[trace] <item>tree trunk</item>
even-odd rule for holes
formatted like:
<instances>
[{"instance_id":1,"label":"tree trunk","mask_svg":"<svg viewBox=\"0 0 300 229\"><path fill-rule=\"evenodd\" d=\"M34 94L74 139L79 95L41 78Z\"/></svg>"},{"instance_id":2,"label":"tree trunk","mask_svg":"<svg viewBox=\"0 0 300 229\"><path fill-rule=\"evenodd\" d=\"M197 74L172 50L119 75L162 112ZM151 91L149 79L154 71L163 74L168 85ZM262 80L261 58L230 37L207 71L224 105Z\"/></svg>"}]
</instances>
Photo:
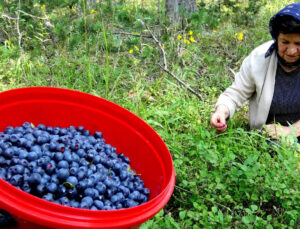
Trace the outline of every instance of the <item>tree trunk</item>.
<instances>
[{"instance_id":1,"label":"tree trunk","mask_svg":"<svg viewBox=\"0 0 300 229\"><path fill-rule=\"evenodd\" d=\"M197 10L197 5L196 0L178 0L178 4L180 8L181 7L183 8L185 12L190 13L197 12L198 8Z\"/></svg>"},{"instance_id":2,"label":"tree trunk","mask_svg":"<svg viewBox=\"0 0 300 229\"><path fill-rule=\"evenodd\" d=\"M184 12L189 13L198 12L196 0L166 0L165 3L165 12L166 16L170 21L171 23L175 23L180 21L179 10L180 6L182 8Z\"/></svg>"},{"instance_id":3,"label":"tree trunk","mask_svg":"<svg viewBox=\"0 0 300 229\"><path fill-rule=\"evenodd\" d=\"M169 19L172 24L175 23L179 22L179 9L178 0L166 0L165 3L165 14L168 19Z\"/></svg>"}]
</instances>

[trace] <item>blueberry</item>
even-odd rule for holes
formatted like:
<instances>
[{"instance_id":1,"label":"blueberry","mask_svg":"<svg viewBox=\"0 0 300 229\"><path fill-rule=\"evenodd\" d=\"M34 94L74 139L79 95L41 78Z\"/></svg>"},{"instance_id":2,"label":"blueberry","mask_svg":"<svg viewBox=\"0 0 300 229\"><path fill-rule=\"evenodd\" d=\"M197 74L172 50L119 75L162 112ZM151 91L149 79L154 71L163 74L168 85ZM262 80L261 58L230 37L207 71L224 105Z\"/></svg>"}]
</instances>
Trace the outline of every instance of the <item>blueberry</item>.
<instances>
[{"instance_id":1,"label":"blueberry","mask_svg":"<svg viewBox=\"0 0 300 229\"><path fill-rule=\"evenodd\" d=\"M38 136L36 140L38 144L40 144L41 145L46 143L49 142L49 136L47 135L42 135Z\"/></svg>"},{"instance_id":2,"label":"blueberry","mask_svg":"<svg viewBox=\"0 0 300 229\"><path fill-rule=\"evenodd\" d=\"M58 186L57 183L52 182L46 185L48 186L46 187L48 192L50 193L54 193L58 190Z\"/></svg>"},{"instance_id":3,"label":"blueberry","mask_svg":"<svg viewBox=\"0 0 300 229\"><path fill-rule=\"evenodd\" d=\"M99 209L95 206L93 204L90 208L90 210L97 210Z\"/></svg>"},{"instance_id":4,"label":"blueberry","mask_svg":"<svg viewBox=\"0 0 300 229\"><path fill-rule=\"evenodd\" d=\"M73 207L78 208L80 204L79 202L75 200L71 200L69 203L70 206Z\"/></svg>"},{"instance_id":5,"label":"blueberry","mask_svg":"<svg viewBox=\"0 0 300 229\"><path fill-rule=\"evenodd\" d=\"M27 157L28 161L33 161L37 160L38 156L38 154L36 152L32 151L28 153Z\"/></svg>"},{"instance_id":6,"label":"blueberry","mask_svg":"<svg viewBox=\"0 0 300 229\"><path fill-rule=\"evenodd\" d=\"M95 190L92 188L86 188L84 191L85 196L88 196L94 199L95 197L96 199Z\"/></svg>"},{"instance_id":7,"label":"blueberry","mask_svg":"<svg viewBox=\"0 0 300 229\"><path fill-rule=\"evenodd\" d=\"M70 201L68 198L69 197L64 196L58 199L60 203L61 204L65 206L68 206Z\"/></svg>"},{"instance_id":8,"label":"blueberry","mask_svg":"<svg viewBox=\"0 0 300 229\"><path fill-rule=\"evenodd\" d=\"M95 130L94 137L97 138L102 138L102 132L96 131Z\"/></svg>"},{"instance_id":9,"label":"blueberry","mask_svg":"<svg viewBox=\"0 0 300 229\"><path fill-rule=\"evenodd\" d=\"M50 149L50 144L48 143L44 143L41 147L41 151L43 152L51 150Z\"/></svg>"},{"instance_id":10,"label":"blueberry","mask_svg":"<svg viewBox=\"0 0 300 229\"><path fill-rule=\"evenodd\" d=\"M72 187L74 188L68 188L67 191L67 196L71 199L73 199L77 197L78 196L78 192L76 188L77 187Z\"/></svg>"},{"instance_id":11,"label":"blueberry","mask_svg":"<svg viewBox=\"0 0 300 229\"><path fill-rule=\"evenodd\" d=\"M122 192L125 197L126 197L130 194L130 190L126 187L122 185L120 185L119 187L118 185L118 190Z\"/></svg>"},{"instance_id":12,"label":"blueberry","mask_svg":"<svg viewBox=\"0 0 300 229\"><path fill-rule=\"evenodd\" d=\"M55 152L54 157L55 161L58 162L62 160L63 160L63 156L64 158L63 153L59 152Z\"/></svg>"},{"instance_id":13,"label":"blueberry","mask_svg":"<svg viewBox=\"0 0 300 229\"><path fill-rule=\"evenodd\" d=\"M86 173L83 171L79 171L79 169L77 169L78 172L77 175L78 180L82 181L81 180L86 178ZM71 172L76 170L73 169L71 169L75 167L73 167L70 169L70 174L73 175L75 174L71 174L74 172Z\"/></svg>"},{"instance_id":14,"label":"blueberry","mask_svg":"<svg viewBox=\"0 0 300 229\"><path fill-rule=\"evenodd\" d=\"M85 156L86 153L85 152L83 149L78 149L77 151L77 155L81 158Z\"/></svg>"},{"instance_id":15,"label":"blueberry","mask_svg":"<svg viewBox=\"0 0 300 229\"><path fill-rule=\"evenodd\" d=\"M2 156L0 156L0 165L4 165L6 161L6 159Z\"/></svg>"},{"instance_id":16,"label":"blueberry","mask_svg":"<svg viewBox=\"0 0 300 229\"><path fill-rule=\"evenodd\" d=\"M114 204L121 201L124 197L124 195L123 194L119 195L119 193L112 195L110 199L113 204L114 202Z\"/></svg>"},{"instance_id":17,"label":"blueberry","mask_svg":"<svg viewBox=\"0 0 300 229\"><path fill-rule=\"evenodd\" d=\"M36 194L40 197L43 196L46 192L46 186L43 184L38 184L35 189Z\"/></svg>"},{"instance_id":18,"label":"blueberry","mask_svg":"<svg viewBox=\"0 0 300 229\"><path fill-rule=\"evenodd\" d=\"M56 150L62 153L65 151L65 145L61 143L56 145Z\"/></svg>"},{"instance_id":19,"label":"blueberry","mask_svg":"<svg viewBox=\"0 0 300 229\"><path fill-rule=\"evenodd\" d=\"M28 181L30 184L34 184L35 185L40 183L41 182L41 178L42 178L40 174L38 173L32 173L29 178Z\"/></svg>"},{"instance_id":20,"label":"blueberry","mask_svg":"<svg viewBox=\"0 0 300 229\"><path fill-rule=\"evenodd\" d=\"M53 141L49 143L49 150L53 151L57 151L58 147L58 143L57 142L53 142Z\"/></svg>"},{"instance_id":21,"label":"blueberry","mask_svg":"<svg viewBox=\"0 0 300 229\"><path fill-rule=\"evenodd\" d=\"M30 150L31 151L35 152L39 155L41 155L42 151L41 152L41 147L38 145L33 145Z\"/></svg>"},{"instance_id":22,"label":"blueberry","mask_svg":"<svg viewBox=\"0 0 300 229\"><path fill-rule=\"evenodd\" d=\"M9 140L13 143L17 143L19 140L19 136L17 134L13 134L9 136Z\"/></svg>"},{"instance_id":23,"label":"blueberry","mask_svg":"<svg viewBox=\"0 0 300 229\"><path fill-rule=\"evenodd\" d=\"M139 192L135 190L134 192L133 190L133 192L129 194L129 198L133 200L139 200L140 196L139 198L140 194L140 192Z\"/></svg>"},{"instance_id":24,"label":"blueberry","mask_svg":"<svg viewBox=\"0 0 300 229\"><path fill-rule=\"evenodd\" d=\"M64 168L68 169L69 168L69 164L66 160L62 160L57 163L57 168Z\"/></svg>"},{"instance_id":25,"label":"blueberry","mask_svg":"<svg viewBox=\"0 0 300 229\"><path fill-rule=\"evenodd\" d=\"M66 151L65 153L64 151L64 160L68 161L70 164L73 160L73 159L72 155L70 151Z\"/></svg>"},{"instance_id":26,"label":"blueberry","mask_svg":"<svg viewBox=\"0 0 300 229\"><path fill-rule=\"evenodd\" d=\"M31 193L31 185L30 187L29 183L25 182L24 183L21 188L24 192Z\"/></svg>"},{"instance_id":27,"label":"blueberry","mask_svg":"<svg viewBox=\"0 0 300 229\"><path fill-rule=\"evenodd\" d=\"M10 180L10 183L15 186L20 186L22 184L22 180L23 176L20 174L15 174L17 175L13 175Z\"/></svg>"},{"instance_id":28,"label":"blueberry","mask_svg":"<svg viewBox=\"0 0 300 229\"><path fill-rule=\"evenodd\" d=\"M66 180L66 182L70 183L74 186L76 186L78 183L78 179L74 176L69 176Z\"/></svg>"},{"instance_id":29,"label":"blueberry","mask_svg":"<svg viewBox=\"0 0 300 229\"><path fill-rule=\"evenodd\" d=\"M112 207L107 205L106 205L101 209L104 210L112 210Z\"/></svg>"},{"instance_id":30,"label":"blueberry","mask_svg":"<svg viewBox=\"0 0 300 229\"><path fill-rule=\"evenodd\" d=\"M93 203L93 199L89 196L84 196L86 197L82 198L80 205L81 208L86 208L86 209L91 207Z\"/></svg>"},{"instance_id":31,"label":"blueberry","mask_svg":"<svg viewBox=\"0 0 300 229\"><path fill-rule=\"evenodd\" d=\"M38 124L36 128L42 130L46 130L46 126L43 124Z\"/></svg>"},{"instance_id":32,"label":"blueberry","mask_svg":"<svg viewBox=\"0 0 300 229\"><path fill-rule=\"evenodd\" d=\"M15 165L11 167L10 168L12 173L15 174L22 174L24 171L24 166L19 164Z\"/></svg>"},{"instance_id":33,"label":"blueberry","mask_svg":"<svg viewBox=\"0 0 300 229\"><path fill-rule=\"evenodd\" d=\"M84 127L82 126L78 126L77 128L77 132L78 131L82 133L84 131Z\"/></svg>"},{"instance_id":34,"label":"blueberry","mask_svg":"<svg viewBox=\"0 0 300 229\"><path fill-rule=\"evenodd\" d=\"M104 206L103 202L100 200L94 200L93 204L99 209L101 210Z\"/></svg>"},{"instance_id":35,"label":"blueberry","mask_svg":"<svg viewBox=\"0 0 300 229\"><path fill-rule=\"evenodd\" d=\"M46 193L42 198L48 201L54 201L54 197L52 193Z\"/></svg>"},{"instance_id":36,"label":"blueberry","mask_svg":"<svg viewBox=\"0 0 300 229\"><path fill-rule=\"evenodd\" d=\"M57 175L58 179L63 180L67 179L69 176L69 170L65 168L59 168L61 169L57 170Z\"/></svg>"},{"instance_id":37,"label":"blueberry","mask_svg":"<svg viewBox=\"0 0 300 229\"><path fill-rule=\"evenodd\" d=\"M20 163L18 163L24 166L27 166L29 162L25 159L20 159Z\"/></svg>"},{"instance_id":38,"label":"blueberry","mask_svg":"<svg viewBox=\"0 0 300 229\"><path fill-rule=\"evenodd\" d=\"M126 199L125 204L125 206L129 208L130 207L134 207L138 205L138 202L135 201L131 199Z\"/></svg>"},{"instance_id":39,"label":"blueberry","mask_svg":"<svg viewBox=\"0 0 300 229\"><path fill-rule=\"evenodd\" d=\"M28 152L24 150L23 150L19 152L19 159L26 159L28 156Z\"/></svg>"},{"instance_id":40,"label":"blueberry","mask_svg":"<svg viewBox=\"0 0 300 229\"><path fill-rule=\"evenodd\" d=\"M24 122L22 125L23 128L32 128L32 127L31 123L27 122Z\"/></svg>"},{"instance_id":41,"label":"blueberry","mask_svg":"<svg viewBox=\"0 0 300 229\"><path fill-rule=\"evenodd\" d=\"M67 188L62 184L61 183L58 187L58 192L59 196L66 196L67 194Z\"/></svg>"},{"instance_id":42,"label":"blueberry","mask_svg":"<svg viewBox=\"0 0 300 229\"><path fill-rule=\"evenodd\" d=\"M4 156L9 159L13 157L14 153L13 148L11 147L6 149L5 149L3 153Z\"/></svg>"},{"instance_id":43,"label":"blueberry","mask_svg":"<svg viewBox=\"0 0 300 229\"><path fill-rule=\"evenodd\" d=\"M75 166L71 167L69 171L70 173L70 175L76 175L76 173L78 177L78 172L79 168L77 167L73 167Z\"/></svg>"},{"instance_id":44,"label":"blueberry","mask_svg":"<svg viewBox=\"0 0 300 229\"><path fill-rule=\"evenodd\" d=\"M60 127L56 126L53 128L53 134L58 135L60 132Z\"/></svg>"},{"instance_id":45,"label":"blueberry","mask_svg":"<svg viewBox=\"0 0 300 229\"><path fill-rule=\"evenodd\" d=\"M58 184L59 184L59 179L58 179L56 174L52 174L52 176L50 178L50 182L52 182Z\"/></svg>"},{"instance_id":46,"label":"blueberry","mask_svg":"<svg viewBox=\"0 0 300 229\"><path fill-rule=\"evenodd\" d=\"M56 168L56 163L52 160L46 164L44 164L44 168L46 173L49 174L53 174Z\"/></svg>"}]
</instances>

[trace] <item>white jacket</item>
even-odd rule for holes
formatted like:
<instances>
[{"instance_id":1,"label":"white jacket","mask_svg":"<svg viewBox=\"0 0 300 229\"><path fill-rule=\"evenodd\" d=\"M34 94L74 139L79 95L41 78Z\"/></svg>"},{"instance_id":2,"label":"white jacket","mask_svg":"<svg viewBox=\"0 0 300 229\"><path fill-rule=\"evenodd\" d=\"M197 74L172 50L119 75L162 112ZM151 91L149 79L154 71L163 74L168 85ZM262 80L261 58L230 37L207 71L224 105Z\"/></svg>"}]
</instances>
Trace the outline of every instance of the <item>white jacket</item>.
<instances>
[{"instance_id":1,"label":"white jacket","mask_svg":"<svg viewBox=\"0 0 300 229\"><path fill-rule=\"evenodd\" d=\"M245 101L249 100L249 124L251 128L261 129L267 119L273 96L275 83L275 78L277 67L277 57L275 49L272 54L266 58L265 57L266 52L274 41L269 41L254 49L245 59L242 64L239 72L235 75L235 79L232 85L225 90L220 96L215 107L221 104L223 104L227 106L229 110L231 119L234 114L235 110L239 108Z\"/></svg>"}]
</instances>

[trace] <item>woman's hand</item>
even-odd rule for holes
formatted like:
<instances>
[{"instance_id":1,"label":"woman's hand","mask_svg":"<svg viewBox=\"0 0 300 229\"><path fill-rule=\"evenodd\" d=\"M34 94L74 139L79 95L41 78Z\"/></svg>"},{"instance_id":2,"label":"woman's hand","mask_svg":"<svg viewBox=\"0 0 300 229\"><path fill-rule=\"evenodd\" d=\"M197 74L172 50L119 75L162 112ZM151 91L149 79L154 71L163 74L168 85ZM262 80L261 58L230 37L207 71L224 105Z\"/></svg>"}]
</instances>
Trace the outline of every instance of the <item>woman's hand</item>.
<instances>
[{"instance_id":1,"label":"woman's hand","mask_svg":"<svg viewBox=\"0 0 300 229\"><path fill-rule=\"evenodd\" d=\"M216 109L214 113L211 115L210 122L212 128L217 130L217 132L223 132L227 129L226 120L229 116L229 111L227 107L223 105L219 105Z\"/></svg>"},{"instance_id":2,"label":"woman's hand","mask_svg":"<svg viewBox=\"0 0 300 229\"><path fill-rule=\"evenodd\" d=\"M269 137L273 139L278 139L282 137L282 136L286 136L291 134L297 137L295 131L292 127L288 126L282 126L278 124L269 124L265 126L264 129Z\"/></svg>"}]
</instances>

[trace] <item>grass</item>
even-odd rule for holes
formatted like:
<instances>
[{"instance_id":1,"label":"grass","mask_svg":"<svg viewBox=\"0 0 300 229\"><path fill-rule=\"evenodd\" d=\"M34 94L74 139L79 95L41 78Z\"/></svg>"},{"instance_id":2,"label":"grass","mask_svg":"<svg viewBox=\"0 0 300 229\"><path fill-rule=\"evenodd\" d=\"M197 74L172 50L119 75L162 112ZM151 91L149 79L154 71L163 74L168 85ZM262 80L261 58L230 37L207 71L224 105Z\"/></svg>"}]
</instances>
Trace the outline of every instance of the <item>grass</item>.
<instances>
[{"instance_id":1,"label":"grass","mask_svg":"<svg viewBox=\"0 0 300 229\"><path fill-rule=\"evenodd\" d=\"M67 1L49 3L42 9L42 0L35 3L22 3L24 8L28 13L41 17L48 17L55 28L46 27L43 20L23 15L20 24L22 35L22 45L25 51L20 63L20 51L16 34L15 21L2 17L0 21L1 26L0 65L0 91L26 86L50 86L74 89L100 96L121 105L139 116L155 129L165 142L171 152L176 172L176 184L174 192L169 202L161 212L141 226L142 229L151 228L297 228L300 219L299 198L299 146L284 139L280 145L269 144L266 136L258 131L249 130L247 123L247 106L243 107L228 124L228 131L218 135L209 126L210 113L220 93L230 84L242 61L254 47L270 39L268 28L268 21L271 16L290 1L262 1L263 5L258 13L250 17L252 11L245 11L242 4L237 6L246 13L235 13L232 6L220 10L216 7L217 1L205 1L198 14L194 14L185 19L180 27L171 26L164 20L159 21L156 1L112 1L116 4L100 1L95 5L86 5L86 1L79 1L70 8ZM164 47L170 70L202 95L202 101L181 86L157 65L163 60L159 48L152 38L146 37L149 33L138 20L142 19L159 38ZM6 2L0 4L0 13L13 16L17 5L13 0L10 5ZM251 20L245 25L246 18L247 12ZM196 42L191 42L190 30ZM243 34L243 39L239 40L237 34Z\"/></svg>"}]
</instances>

